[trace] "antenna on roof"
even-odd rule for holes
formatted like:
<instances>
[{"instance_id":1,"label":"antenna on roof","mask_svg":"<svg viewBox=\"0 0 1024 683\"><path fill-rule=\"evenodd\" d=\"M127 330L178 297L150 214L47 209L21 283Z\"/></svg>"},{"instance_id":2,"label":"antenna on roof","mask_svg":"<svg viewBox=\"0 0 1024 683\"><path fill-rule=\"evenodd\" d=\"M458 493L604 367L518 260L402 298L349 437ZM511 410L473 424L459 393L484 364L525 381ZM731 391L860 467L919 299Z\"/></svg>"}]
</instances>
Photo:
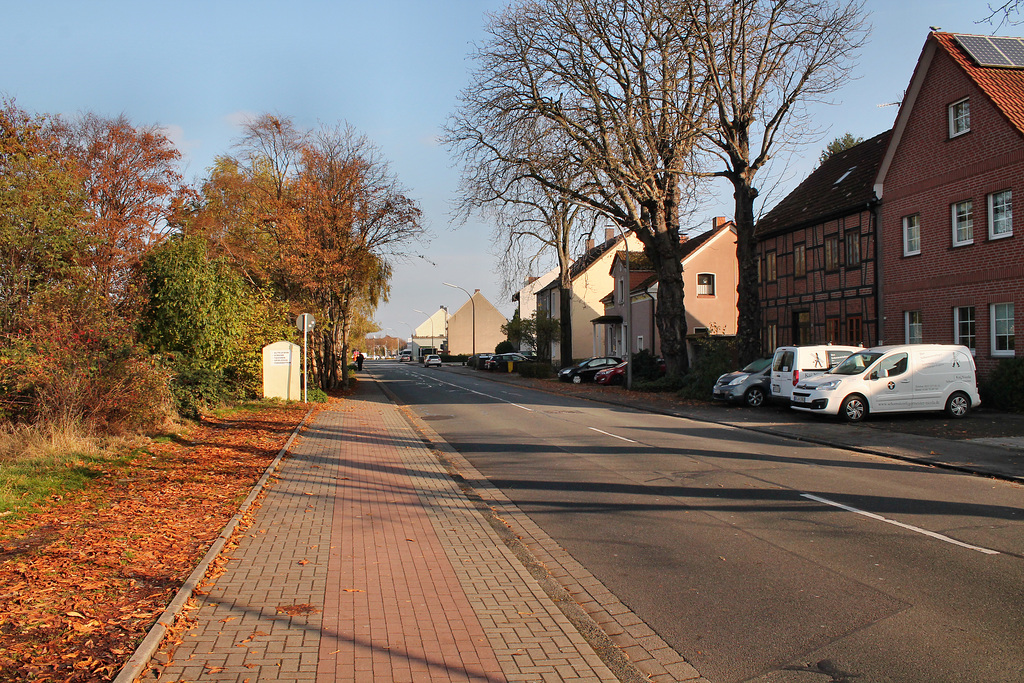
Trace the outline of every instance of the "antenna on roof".
<instances>
[{"instance_id":1,"label":"antenna on roof","mask_svg":"<svg viewBox=\"0 0 1024 683\"><path fill-rule=\"evenodd\" d=\"M893 106L897 106L901 104L901 101L896 101L894 102L884 103L876 105L876 107L881 108Z\"/></svg>"}]
</instances>

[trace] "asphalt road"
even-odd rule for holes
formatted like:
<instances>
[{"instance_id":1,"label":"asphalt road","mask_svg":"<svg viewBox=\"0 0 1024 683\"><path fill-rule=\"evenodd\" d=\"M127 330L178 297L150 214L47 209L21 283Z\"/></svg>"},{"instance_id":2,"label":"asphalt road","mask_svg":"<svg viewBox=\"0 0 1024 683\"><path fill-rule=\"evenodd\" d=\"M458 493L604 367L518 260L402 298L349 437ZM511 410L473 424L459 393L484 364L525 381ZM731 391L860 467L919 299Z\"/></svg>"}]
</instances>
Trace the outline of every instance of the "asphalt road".
<instances>
[{"instance_id":1,"label":"asphalt road","mask_svg":"<svg viewBox=\"0 0 1024 683\"><path fill-rule=\"evenodd\" d=\"M492 382L473 375L392 362L371 363L369 369L566 550L711 681L813 682L818 681L1024 681L1024 487L1012 484L700 422L629 410Z\"/></svg>"}]
</instances>

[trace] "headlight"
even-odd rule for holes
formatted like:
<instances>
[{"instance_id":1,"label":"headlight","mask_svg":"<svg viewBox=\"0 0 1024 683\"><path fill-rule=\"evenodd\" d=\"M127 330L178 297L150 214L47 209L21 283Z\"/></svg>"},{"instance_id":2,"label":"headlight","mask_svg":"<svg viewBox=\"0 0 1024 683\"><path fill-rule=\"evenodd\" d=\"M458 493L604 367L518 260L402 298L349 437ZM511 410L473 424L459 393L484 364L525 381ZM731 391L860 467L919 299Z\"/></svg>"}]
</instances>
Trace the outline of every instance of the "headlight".
<instances>
[{"instance_id":1,"label":"headlight","mask_svg":"<svg viewBox=\"0 0 1024 683\"><path fill-rule=\"evenodd\" d=\"M746 380L750 376L746 374L743 374L738 376L729 382L729 386L732 386L740 384Z\"/></svg>"},{"instance_id":2,"label":"headlight","mask_svg":"<svg viewBox=\"0 0 1024 683\"><path fill-rule=\"evenodd\" d=\"M816 389L829 391L837 389L842 381L841 379L836 379L817 385Z\"/></svg>"}]
</instances>

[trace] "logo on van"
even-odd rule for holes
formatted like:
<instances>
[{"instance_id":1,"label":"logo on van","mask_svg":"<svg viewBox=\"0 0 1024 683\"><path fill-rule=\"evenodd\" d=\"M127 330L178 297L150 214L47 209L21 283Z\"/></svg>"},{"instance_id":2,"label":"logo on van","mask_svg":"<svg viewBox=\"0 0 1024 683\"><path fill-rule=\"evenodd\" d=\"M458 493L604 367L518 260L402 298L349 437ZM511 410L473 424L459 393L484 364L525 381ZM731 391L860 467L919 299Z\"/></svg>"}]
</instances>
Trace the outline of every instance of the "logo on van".
<instances>
[{"instance_id":1,"label":"logo on van","mask_svg":"<svg viewBox=\"0 0 1024 683\"><path fill-rule=\"evenodd\" d=\"M894 390L895 388L895 382L891 381L889 381L887 385L887 388L890 390Z\"/></svg>"},{"instance_id":2,"label":"logo on van","mask_svg":"<svg viewBox=\"0 0 1024 683\"><path fill-rule=\"evenodd\" d=\"M960 356L963 355L959 352L954 352L952 356L952 368L960 368L961 364Z\"/></svg>"}]
</instances>

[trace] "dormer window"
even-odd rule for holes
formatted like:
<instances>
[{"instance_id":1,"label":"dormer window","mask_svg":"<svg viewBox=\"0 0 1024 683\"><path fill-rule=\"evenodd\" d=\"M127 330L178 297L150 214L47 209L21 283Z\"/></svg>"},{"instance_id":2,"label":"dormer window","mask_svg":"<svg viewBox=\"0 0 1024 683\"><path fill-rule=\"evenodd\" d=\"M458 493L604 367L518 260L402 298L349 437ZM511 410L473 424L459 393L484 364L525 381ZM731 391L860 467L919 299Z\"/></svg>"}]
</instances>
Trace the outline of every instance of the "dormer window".
<instances>
[{"instance_id":1,"label":"dormer window","mask_svg":"<svg viewBox=\"0 0 1024 683\"><path fill-rule=\"evenodd\" d=\"M965 98L949 105L949 137L953 138L970 131L970 115L969 98Z\"/></svg>"}]
</instances>

